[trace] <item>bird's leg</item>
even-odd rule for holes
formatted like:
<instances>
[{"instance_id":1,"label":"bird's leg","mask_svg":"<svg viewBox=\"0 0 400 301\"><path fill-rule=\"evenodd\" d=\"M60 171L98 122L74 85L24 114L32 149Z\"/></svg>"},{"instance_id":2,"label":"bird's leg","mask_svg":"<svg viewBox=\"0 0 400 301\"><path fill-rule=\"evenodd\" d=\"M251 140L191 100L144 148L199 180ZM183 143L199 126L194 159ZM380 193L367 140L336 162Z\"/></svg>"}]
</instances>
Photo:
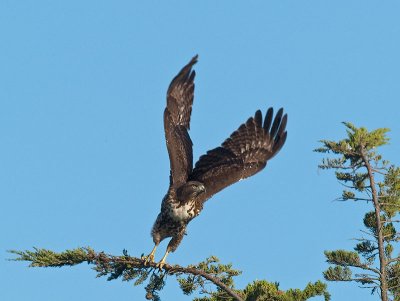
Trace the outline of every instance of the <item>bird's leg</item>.
<instances>
[{"instance_id":1,"label":"bird's leg","mask_svg":"<svg viewBox=\"0 0 400 301\"><path fill-rule=\"evenodd\" d=\"M157 267L159 270L163 270L162 269L165 264L165 261L170 251L170 250L167 246L167 249L163 257L160 261L161 262L157 263Z\"/></svg>"},{"instance_id":2,"label":"bird's leg","mask_svg":"<svg viewBox=\"0 0 400 301\"><path fill-rule=\"evenodd\" d=\"M180 228L178 233L174 236L173 236L168 245L165 253L162 259L161 260L156 266L161 270L165 264L165 261L167 257L170 252L174 252L182 240L185 233L186 226L184 226Z\"/></svg>"},{"instance_id":3,"label":"bird's leg","mask_svg":"<svg viewBox=\"0 0 400 301\"><path fill-rule=\"evenodd\" d=\"M155 244L155 245L150 254L146 256L143 257L144 261L145 259L145 264L151 263L154 262L154 255L157 248L158 244Z\"/></svg>"}]
</instances>

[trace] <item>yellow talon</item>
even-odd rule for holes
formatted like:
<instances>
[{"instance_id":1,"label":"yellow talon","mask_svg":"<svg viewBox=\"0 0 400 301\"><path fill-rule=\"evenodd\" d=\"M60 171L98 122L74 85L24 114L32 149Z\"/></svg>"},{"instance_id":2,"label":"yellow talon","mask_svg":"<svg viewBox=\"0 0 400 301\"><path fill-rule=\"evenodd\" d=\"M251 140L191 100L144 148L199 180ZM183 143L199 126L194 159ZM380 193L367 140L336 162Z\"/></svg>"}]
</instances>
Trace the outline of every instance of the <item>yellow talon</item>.
<instances>
[{"instance_id":1,"label":"yellow talon","mask_svg":"<svg viewBox=\"0 0 400 301\"><path fill-rule=\"evenodd\" d=\"M163 268L165 264L165 262L160 261L157 265L156 267L161 271Z\"/></svg>"},{"instance_id":2,"label":"yellow talon","mask_svg":"<svg viewBox=\"0 0 400 301\"><path fill-rule=\"evenodd\" d=\"M154 256L157 246L158 245L155 245L151 252L148 256L144 256L143 258L145 261L146 266L147 264L155 262L154 261Z\"/></svg>"},{"instance_id":3,"label":"yellow talon","mask_svg":"<svg viewBox=\"0 0 400 301\"><path fill-rule=\"evenodd\" d=\"M150 263L154 262L154 255L150 254L148 256L144 256L143 258L145 261L145 263L146 265Z\"/></svg>"},{"instance_id":4,"label":"yellow talon","mask_svg":"<svg viewBox=\"0 0 400 301\"><path fill-rule=\"evenodd\" d=\"M167 256L169 253L168 248L165 254L159 263L157 263L156 267L161 271L165 264L165 259L166 261Z\"/></svg>"}]
</instances>

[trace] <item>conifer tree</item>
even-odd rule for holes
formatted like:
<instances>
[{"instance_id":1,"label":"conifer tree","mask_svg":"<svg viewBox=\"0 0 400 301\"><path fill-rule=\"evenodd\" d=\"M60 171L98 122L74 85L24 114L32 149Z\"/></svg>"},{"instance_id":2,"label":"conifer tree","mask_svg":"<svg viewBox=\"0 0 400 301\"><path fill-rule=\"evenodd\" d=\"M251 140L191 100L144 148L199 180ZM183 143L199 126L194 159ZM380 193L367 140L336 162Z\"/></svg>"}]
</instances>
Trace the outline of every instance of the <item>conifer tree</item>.
<instances>
[{"instance_id":1,"label":"conifer tree","mask_svg":"<svg viewBox=\"0 0 400 301\"><path fill-rule=\"evenodd\" d=\"M370 132L364 127L358 128L350 123L344 123L347 129L347 139L336 141L322 140L323 147L314 150L321 153L333 153L336 158L324 158L318 168L323 169L333 169L337 178L345 187L339 201L350 201L363 202L371 208L365 215L363 221L366 230L362 231L363 236L358 239L353 251L341 250L325 251L326 261L332 265L324 273L325 279L329 281L353 281L359 283L363 287L372 289L372 293L378 292L382 301L400 301L400 257L394 255L396 245L400 239L400 235L395 226L397 216L400 210L400 168L391 164L377 152L377 148L388 143L389 139L386 134L389 130L384 127Z\"/></svg>"}]
</instances>

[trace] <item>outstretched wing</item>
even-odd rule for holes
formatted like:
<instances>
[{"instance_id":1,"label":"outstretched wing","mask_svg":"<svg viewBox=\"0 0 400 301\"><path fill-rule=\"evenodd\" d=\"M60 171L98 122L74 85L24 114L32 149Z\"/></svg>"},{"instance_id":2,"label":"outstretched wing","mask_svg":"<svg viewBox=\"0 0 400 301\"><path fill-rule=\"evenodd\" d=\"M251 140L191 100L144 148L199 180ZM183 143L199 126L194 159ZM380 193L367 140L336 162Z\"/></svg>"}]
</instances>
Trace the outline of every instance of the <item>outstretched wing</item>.
<instances>
[{"instance_id":1,"label":"outstretched wing","mask_svg":"<svg viewBox=\"0 0 400 301\"><path fill-rule=\"evenodd\" d=\"M262 118L262 114L260 110L256 112L254 117L249 118L246 123L242 124L230 137L223 142L221 146L209 151L205 155L201 156L189 178L193 180L201 182L205 185L206 191L204 197L204 201L208 199L213 195L228 186L242 179L249 177L262 170L266 165L267 161L276 155L280 150L284 144L287 136L286 128L287 120L287 115L283 115L283 110L281 107L273 120L273 109L269 107L263 123Z\"/></svg>"},{"instance_id":2,"label":"outstretched wing","mask_svg":"<svg viewBox=\"0 0 400 301\"><path fill-rule=\"evenodd\" d=\"M192 142L188 133L190 126L190 118L194 95L194 85L195 71L192 71L192 67L197 61L197 54L178 74L172 81L167 92L167 105L164 112L164 125L166 141L170 162L171 173L170 180L170 184L177 187L186 182L188 176L192 169L193 162L192 147Z\"/></svg>"}]
</instances>

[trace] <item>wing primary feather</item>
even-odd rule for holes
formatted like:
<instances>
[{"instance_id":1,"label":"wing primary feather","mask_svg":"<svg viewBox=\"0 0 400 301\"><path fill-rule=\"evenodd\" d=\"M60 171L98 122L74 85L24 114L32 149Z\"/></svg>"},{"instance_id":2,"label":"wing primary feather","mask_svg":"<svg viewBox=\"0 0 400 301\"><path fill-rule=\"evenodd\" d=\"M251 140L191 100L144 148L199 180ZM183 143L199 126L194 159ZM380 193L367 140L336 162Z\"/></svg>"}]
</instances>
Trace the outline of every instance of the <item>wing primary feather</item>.
<instances>
[{"instance_id":1,"label":"wing primary feather","mask_svg":"<svg viewBox=\"0 0 400 301\"><path fill-rule=\"evenodd\" d=\"M188 79L193 80L195 75L194 69L192 72L190 72L193 65L197 63L198 59L198 55L195 55L188 64L183 67L180 71L173 79L168 90L174 85L177 81L182 80Z\"/></svg>"},{"instance_id":2,"label":"wing primary feather","mask_svg":"<svg viewBox=\"0 0 400 301\"><path fill-rule=\"evenodd\" d=\"M287 122L287 118L288 120L287 114L285 114L282 119L279 129L277 136L282 136L282 135L286 128Z\"/></svg>"},{"instance_id":3,"label":"wing primary feather","mask_svg":"<svg viewBox=\"0 0 400 301\"><path fill-rule=\"evenodd\" d=\"M274 145L272 150L272 154L273 154L271 158L277 154L283 146L286 140L287 136L287 132L285 131L288 117L287 118L287 114L285 114L282 119L279 128L278 132L274 140Z\"/></svg>"},{"instance_id":4,"label":"wing primary feather","mask_svg":"<svg viewBox=\"0 0 400 301\"><path fill-rule=\"evenodd\" d=\"M255 122L258 127L261 127L262 121L262 114L261 110L257 110L254 117Z\"/></svg>"},{"instance_id":5,"label":"wing primary feather","mask_svg":"<svg viewBox=\"0 0 400 301\"><path fill-rule=\"evenodd\" d=\"M265 132L269 132L270 127L272 123L273 113L273 109L271 106L267 111L264 121L264 123L263 127L265 131Z\"/></svg>"},{"instance_id":6,"label":"wing primary feather","mask_svg":"<svg viewBox=\"0 0 400 301\"><path fill-rule=\"evenodd\" d=\"M273 158L281 149L283 146L286 140L287 136L287 132L284 132L282 136L278 136L279 138L279 139L274 145L272 152L273 154L269 159Z\"/></svg>"},{"instance_id":7,"label":"wing primary feather","mask_svg":"<svg viewBox=\"0 0 400 301\"><path fill-rule=\"evenodd\" d=\"M279 128L279 124L280 125L283 113L283 108L279 109L275 117L270 133L271 137L275 137L276 134Z\"/></svg>"}]
</instances>

